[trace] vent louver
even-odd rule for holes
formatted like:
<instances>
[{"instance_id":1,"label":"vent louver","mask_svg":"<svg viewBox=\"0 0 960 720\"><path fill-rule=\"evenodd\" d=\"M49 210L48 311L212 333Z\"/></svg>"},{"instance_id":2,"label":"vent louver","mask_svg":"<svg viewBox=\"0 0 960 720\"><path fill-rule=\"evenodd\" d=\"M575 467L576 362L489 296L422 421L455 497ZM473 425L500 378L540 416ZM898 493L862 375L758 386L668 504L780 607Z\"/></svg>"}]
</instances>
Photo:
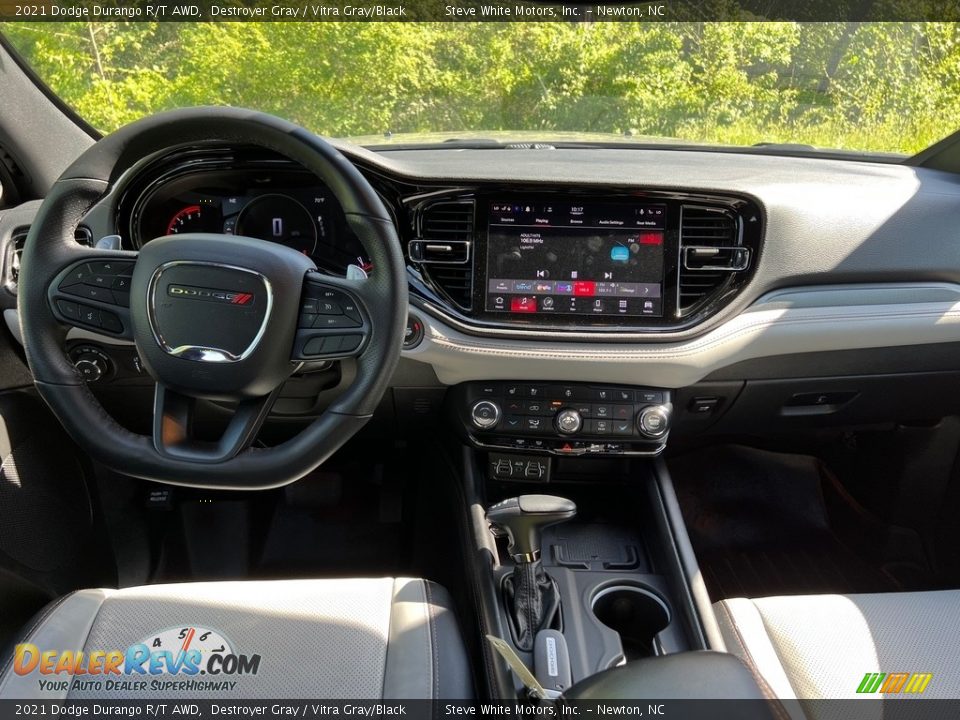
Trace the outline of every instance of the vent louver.
<instances>
[{"instance_id":1,"label":"vent louver","mask_svg":"<svg viewBox=\"0 0 960 720\"><path fill-rule=\"evenodd\" d=\"M7 282L11 288L15 288L19 277L21 257L30 226L23 226L14 229L11 235L11 245L12 251L9 260L7 276ZM79 226L75 232L75 240L80 244L89 247L93 246L92 232L84 226Z\"/></svg>"},{"instance_id":2,"label":"vent louver","mask_svg":"<svg viewBox=\"0 0 960 720\"><path fill-rule=\"evenodd\" d=\"M678 305L681 315L688 313L719 291L725 283L731 279L742 263L749 261L749 251L739 246L737 218L729 211L725 209L683 205L681 213L680 236L680 261L678 292Z\"/></svg>"},{"instance_id":3,"label":"vent louver","mask_svg":"<svg viewBox=\"0 0 960 720\"><path fill-rule=\"evenodd\" d=\"M410 259L420 265L423 273L437 289L462 310L469 311L472 305L473 285L473 257L472 250L474 226L474 201L437 202L423 209L420 217L419 238L410 242L409 249Z\"/></svg>"}]
</instances>

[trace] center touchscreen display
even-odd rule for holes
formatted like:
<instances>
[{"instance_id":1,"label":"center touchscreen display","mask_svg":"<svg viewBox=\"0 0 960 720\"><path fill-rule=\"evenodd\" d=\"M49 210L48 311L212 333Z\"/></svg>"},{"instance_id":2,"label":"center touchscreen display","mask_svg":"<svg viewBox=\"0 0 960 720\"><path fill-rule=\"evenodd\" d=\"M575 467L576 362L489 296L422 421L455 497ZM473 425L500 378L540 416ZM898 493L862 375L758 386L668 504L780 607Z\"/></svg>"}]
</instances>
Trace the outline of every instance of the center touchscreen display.
<instances>
[{"instance_id":1,"label":"center touchscreen display","mask_svg":"<svg viewBox=\"0 0 960 720\"><path fill-rule=\"evenodd\" d=\"M538 200L527 202L492 202L489 207L486 310L490 312L619 316L662 316L666 204L584 203Z\"/></svg>"}]
</instances>

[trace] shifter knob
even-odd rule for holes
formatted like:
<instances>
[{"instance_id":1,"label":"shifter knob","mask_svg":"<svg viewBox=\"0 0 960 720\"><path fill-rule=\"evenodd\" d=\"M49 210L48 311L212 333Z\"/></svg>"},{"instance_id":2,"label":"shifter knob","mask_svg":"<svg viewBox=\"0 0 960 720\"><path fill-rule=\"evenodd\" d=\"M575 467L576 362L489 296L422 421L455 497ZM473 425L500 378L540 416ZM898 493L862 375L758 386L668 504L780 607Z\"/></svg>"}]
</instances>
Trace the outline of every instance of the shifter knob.
<instances>
[{"instance_id":1,"label":"shifter knob","mask_svg":"<svg viewBox=\"0 0 960 720\"><path fill-rule=\"evenodd\" d=\"M541 533L544 528L573 518L577 511L575 503L568 499L547 495L524 495L501 501L487 509L487 519L490 524L506 532L509 539L508 552L517 563L533 562L539 559L541 547Z\"/></svg>"}]
</instances>

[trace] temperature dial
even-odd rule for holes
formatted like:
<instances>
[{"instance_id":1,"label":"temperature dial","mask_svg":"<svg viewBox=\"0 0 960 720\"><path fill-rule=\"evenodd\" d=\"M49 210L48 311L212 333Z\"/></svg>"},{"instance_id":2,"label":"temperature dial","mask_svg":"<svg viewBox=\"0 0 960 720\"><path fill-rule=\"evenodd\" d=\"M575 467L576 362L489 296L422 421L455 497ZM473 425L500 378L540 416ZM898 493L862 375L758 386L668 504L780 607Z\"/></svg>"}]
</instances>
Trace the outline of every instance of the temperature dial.
<instances>
[{"instance_id":1,"label":"temperature dial","mask_svg":"<svg viewBox=\"0 0 960 720\"><path fill-rule=\"evenodd\" d=\"M476 427L483 430L490 429L496 426L499 421L501 414L500 408L496 403L489 400L481 400L474 404L471 410L471 420Z\"/></svg>"},{"instance_id":2,"label":"temperature dial","mask_svg":"<svg viewBox=\"0 0 960 720\"><path fill-rule=\"evenodd\" d=\"M645 407L637 417L637 426L640 433L646 437L653 439L657 439L663 437L669 429L670 411L668 407L661 405Z\"/></svg>"}]
</instances>

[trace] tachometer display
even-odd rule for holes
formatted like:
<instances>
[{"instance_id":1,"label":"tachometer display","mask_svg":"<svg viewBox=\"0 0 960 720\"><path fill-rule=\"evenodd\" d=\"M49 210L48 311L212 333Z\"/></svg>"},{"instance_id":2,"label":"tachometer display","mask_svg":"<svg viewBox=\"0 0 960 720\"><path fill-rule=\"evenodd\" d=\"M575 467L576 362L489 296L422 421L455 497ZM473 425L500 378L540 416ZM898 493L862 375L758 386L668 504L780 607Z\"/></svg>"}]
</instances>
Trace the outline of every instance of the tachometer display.
<instances>
[{"instance_id":1,"label":"tachometer display","mask_svg":"<svg viewBox=\"0 0 960 720\"><path fill-rule=\"evenodd\" d=\"M203 227L204 219L202 215L203 211L199 205L191 205L178 211L170 220L167 227L167 234L169 235L187 232L192 232L203 231Z\"/></svg>"}]
</instances>

